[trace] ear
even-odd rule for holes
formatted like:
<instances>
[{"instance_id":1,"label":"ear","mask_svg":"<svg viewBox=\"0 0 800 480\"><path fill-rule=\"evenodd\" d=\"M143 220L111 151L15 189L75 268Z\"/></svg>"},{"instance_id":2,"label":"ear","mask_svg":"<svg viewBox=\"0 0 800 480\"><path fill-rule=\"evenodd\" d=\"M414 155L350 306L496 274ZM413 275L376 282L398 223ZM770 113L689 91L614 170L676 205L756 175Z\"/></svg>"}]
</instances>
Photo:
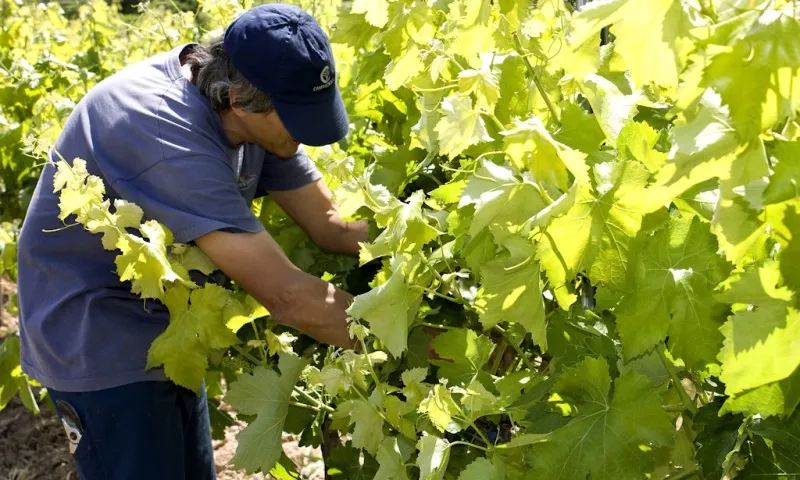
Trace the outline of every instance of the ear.
<instances>
[{"instance_id":1,"label":"ear","mask_svg":"<svg viewBox=\"0 0 800 480\"><path fill-rule=\"evenodd\" d=\"M242 117L249 113L242 109L235 106L236 102L237 91L236 88L231 88L229 92L229 98L230 106L231 111L238 117Z\"/></svg>"}]
</instances>

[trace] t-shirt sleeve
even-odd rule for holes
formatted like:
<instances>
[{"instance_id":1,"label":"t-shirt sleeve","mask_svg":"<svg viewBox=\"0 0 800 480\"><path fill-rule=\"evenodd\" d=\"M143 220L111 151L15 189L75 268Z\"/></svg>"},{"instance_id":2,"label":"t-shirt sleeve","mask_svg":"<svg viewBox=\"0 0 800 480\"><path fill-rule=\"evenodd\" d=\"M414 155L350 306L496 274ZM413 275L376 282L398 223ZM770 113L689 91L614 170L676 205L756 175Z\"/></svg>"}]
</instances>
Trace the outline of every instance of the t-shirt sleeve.
<instances>
[{"instance_id":1,"label":"t-shirt sleeve","mask_svg":"<svg viewBox=\"0 0 800 480\"><path fill-rule=\"evenodd\" d=\"M281 191L297 189L320 179L321 174L306 152L301 146L293 157L283 159L266 152L258 185L257 196L262 196L271 191Z\"/></svg>"},{"instance_id":2,"label":"t-shirt sleeve","mask_svg":"<svg viewBox=\"0 0 800 480\"><path fill-rule=\"evenodd\" d=\"M112 187L119 197L136 204L143 209L146 219L154 219L168 227L173 233L175 242L187 243L203 235L217 230L256 233L263 230L263 226L247 205L246 200L238 193L235 177L230 167L218 159L210 156L194 155L160 161L134 177L113 181Z\"/></svg>"}]
</instances>

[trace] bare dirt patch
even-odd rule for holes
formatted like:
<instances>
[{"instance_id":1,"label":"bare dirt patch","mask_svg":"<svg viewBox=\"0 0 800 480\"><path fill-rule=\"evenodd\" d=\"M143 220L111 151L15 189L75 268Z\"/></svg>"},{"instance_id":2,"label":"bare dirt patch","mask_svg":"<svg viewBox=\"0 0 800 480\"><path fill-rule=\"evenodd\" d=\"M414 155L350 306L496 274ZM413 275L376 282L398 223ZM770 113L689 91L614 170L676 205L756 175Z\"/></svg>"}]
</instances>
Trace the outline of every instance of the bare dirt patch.
<instances>
[{"instance_id":1,"label":"bare dirt patch","mask_svg":"<svg viewBox=\"0 0 800 480\"><path fill-rule=\"evenodd\" d=\"M75 480L79 478L67 446L67 438L64 430L54 412L43 406L39 415L35 415L25 408L18 398L14 398L0 413L0 480L37 480L42 479Z\"/></svg>"}]
</instances>

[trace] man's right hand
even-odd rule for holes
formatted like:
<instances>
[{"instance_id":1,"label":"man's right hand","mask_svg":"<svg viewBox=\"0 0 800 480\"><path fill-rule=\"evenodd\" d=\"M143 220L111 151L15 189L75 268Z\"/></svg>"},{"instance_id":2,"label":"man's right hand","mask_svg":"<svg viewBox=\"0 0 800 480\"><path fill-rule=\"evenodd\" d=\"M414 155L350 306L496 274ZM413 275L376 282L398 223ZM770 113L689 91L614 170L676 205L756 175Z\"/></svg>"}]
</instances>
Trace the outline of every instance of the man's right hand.
<instances>
[{"instance_id":1,"label":"man's right hand","mask_svg":"<svg viewBox=\"0 0 800 480\"><path fill-rule=\"evenodd\" d=\"M352 302L352 296L331 284L304 272L295 266L267 232L254 233L232 233L216 231L195 239L197 246L228 276L266 308L277 322L295 329L308 335L320 342L352 349L356 342L348 336L346 310Z\"/></svg>"}]
</instances>

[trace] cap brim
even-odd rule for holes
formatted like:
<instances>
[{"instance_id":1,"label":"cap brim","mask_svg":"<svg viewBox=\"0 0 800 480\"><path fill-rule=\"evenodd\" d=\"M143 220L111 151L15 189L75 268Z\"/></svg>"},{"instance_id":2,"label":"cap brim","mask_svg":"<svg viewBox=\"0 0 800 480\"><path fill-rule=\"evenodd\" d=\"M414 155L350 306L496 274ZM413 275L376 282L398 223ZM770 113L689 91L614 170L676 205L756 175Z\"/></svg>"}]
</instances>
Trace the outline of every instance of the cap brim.
<instances>
[{"instance_id":1,"label":"cap brim","mask_svg":"<svg viewBox=\"0 0 800 480\"><path fill-rule=\"evenodd\" d=\"M349 128L349 119L338 87L334 85L331 94L314 103L295 103L281 99L272 101L277 113L290 135L302 144L310 146L324 146L338 142L347 135Z\"/></svg>"}]
</instances>

